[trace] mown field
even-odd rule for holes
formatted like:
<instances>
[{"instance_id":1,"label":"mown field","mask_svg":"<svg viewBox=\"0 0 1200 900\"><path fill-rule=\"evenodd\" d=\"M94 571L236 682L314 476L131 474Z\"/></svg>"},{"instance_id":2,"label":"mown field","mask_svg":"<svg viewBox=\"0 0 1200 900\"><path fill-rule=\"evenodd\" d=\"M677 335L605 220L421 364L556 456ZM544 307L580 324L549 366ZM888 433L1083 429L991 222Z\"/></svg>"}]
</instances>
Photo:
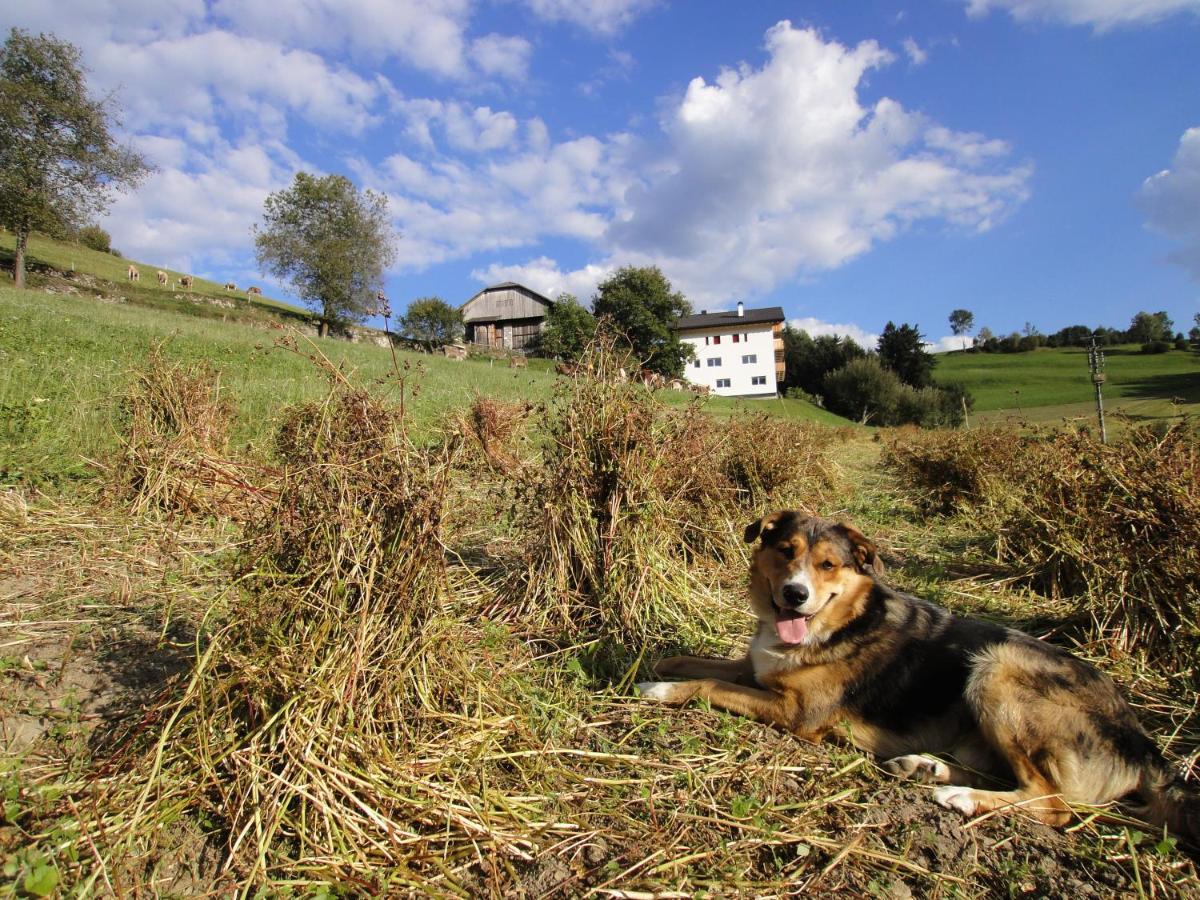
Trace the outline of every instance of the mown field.
<instances>
[{"instance_id":1,"label":"mown field","mask_svg":"<svg viewBox=\"0 0 1200 900\"><path fill-rule=\"evenodd\" d=\"M993 422L1008 420L1050 423L1066 420L1095 420L1095 398L1089 372L1086 350L1075 348L1044 348L1029 352L1013 354L954 353L940 354L935 372L936 379L964 384L975 399L976 421ZM1105 347L1107 380L1103 387L1105 409L1134 422L1193 415L1200 411L1200 353L1174 350L1161 354L1142 354L1137 346Z\"/></svg>"},{"instance_id":2,"label":"mown field","mask_svg":"<svg viewBox=\"0 0 1200 900\"><path fill-rule=\"evenodd\" d=\"M1171 839L1113 809L1083 809L1063 833L1018 816L965 819L932 803L930 787L896 781L861 752L834 743L816 746L700 704L669 710L632 694L655 657L678 651L736 655L753 625L744 604L745 524L770 509L790 505L854 522L881 545L891 583L959 610L1016 626L1084 655L1117 679L1170 759L1194 779L1200 752L1194 652L1197 622L1158 624L1187 604L1149 602L1187 580L1200 533L1194 436L1106 451L1111 484L1078 468L1080 443L1021 445L1008 432L930 436L855 428L798 402L692 404L680 395L489 364L402 354L336 340L275 347L284 331L131 304L0 288L0 793L0 885L29 896L168 896L725 897L809 894L846 897L1197 896L1196 862ZM1165 533L1188 543L1160 570L1130 566ZM1076 490L1063 522L1033 487ZM1016 524L1036 516L1046 527L1020 544ZM1104 617L1107 608L1128 610L1137 634ZM1030 464L1059 473L1061 483L1030 476Z\"/></svg>"}]
</instances>

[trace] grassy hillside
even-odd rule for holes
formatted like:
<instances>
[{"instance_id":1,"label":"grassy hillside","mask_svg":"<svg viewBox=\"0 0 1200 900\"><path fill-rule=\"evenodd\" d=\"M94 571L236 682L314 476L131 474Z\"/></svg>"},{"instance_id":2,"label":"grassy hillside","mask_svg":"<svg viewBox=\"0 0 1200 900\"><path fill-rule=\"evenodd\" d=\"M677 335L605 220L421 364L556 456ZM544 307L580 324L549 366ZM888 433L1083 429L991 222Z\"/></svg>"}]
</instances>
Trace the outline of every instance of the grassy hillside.
<instances>
[{"instance_id":1,"label":"grassy hillside","mask_svg":"<svg viewBox=\"0 0 1200 900\"><path fill-rule=\"evenodd\" d=\"M114 416L131 367L156 344L168 340L168 354L184 360L208 360L221 371L223 382L239 402L238 442L258 444L266 440L278 412L287 404L320 395L324 380L308 360L272 346L285 332L108 301L0 287L0 401L0 483L88 476L87 459L103 461L115 448ZM549 396L555 377L539 360L527 370L515 370L484 360L458 362L422 354L397 352L402 366L421 366L426 372L414 378L421 388L411 409L419 428L428 430L478 394L514 402L537 402ZM384 347L330 339L313 342L331 360L374 380L392 373L392 357ZM843 420L799 400L739 401L713 398L705 406L713 415L728 416L740 409L764 410L782 418L844 424ZM667 403L689 403L691 396L665 390L658 395Z\"/></svg>"},{"instance_id":2,"label":"grassy hillside","mask_svg":"<svg viewBox=\"0 0 1200 900\"><path fill-rule=\"evenodd\" d=\"M1089 375L1086 350L1078 348L1046 348L1019 354L950 353L939 356L934 376L939 380L964 384L975 398L975 408L981 419L1002 418L1012 414L1034 421L1049 421L1094 413L1094 391ZM1179 351L1150 355L1140 353L1136 345L1106 348L1108 378L1103 388L1106 408L1135 419L1161 418L1179 414L1200 412L1200 354Z\"/></svg>"}]
</instances>

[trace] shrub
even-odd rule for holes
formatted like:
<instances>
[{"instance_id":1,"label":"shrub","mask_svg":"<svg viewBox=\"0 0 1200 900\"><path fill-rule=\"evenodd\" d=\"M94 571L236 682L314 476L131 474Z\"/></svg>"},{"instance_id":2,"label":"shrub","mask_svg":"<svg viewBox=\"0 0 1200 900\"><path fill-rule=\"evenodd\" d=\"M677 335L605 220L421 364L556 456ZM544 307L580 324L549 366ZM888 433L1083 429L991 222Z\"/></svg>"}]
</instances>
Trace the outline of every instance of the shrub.
<instances>
[{"instance_id":1,"label":"shrub","mask_svg":"<svg viewBox=\"0 0 1200 900\"><path fill-rule=\"evenodd\" d=\"M876 357L864 357L850 362L842 368L828 374L824 381L824 395L827 408L838 414L864 424L888 425L899 423L898 415L902 398L902 383L894 373L883 368Z\"/></svg>"},{"instance_id":2,"label":"shrub","mask_svg":"<svg viewBox=\"0 0 1200 900\"><path fill-rule=\"evenodd\" d=\"M89 225L80 229L78 233L79 243L91 249L105 253L111 253L111 237L107 231L97 225Z\"/></svg>"},{"instance_id":3,"label":"shrub","mask_svg":"<svg viewBox=\"0 0 1200 900\"><path fill-rule=\"evenodd\" d=\"M1142 344L1140 351L1143 354L1158 354L1165 353L1172 349L1172 344L1165 340L1154 340Z\"/></svg>"}]
</instances>

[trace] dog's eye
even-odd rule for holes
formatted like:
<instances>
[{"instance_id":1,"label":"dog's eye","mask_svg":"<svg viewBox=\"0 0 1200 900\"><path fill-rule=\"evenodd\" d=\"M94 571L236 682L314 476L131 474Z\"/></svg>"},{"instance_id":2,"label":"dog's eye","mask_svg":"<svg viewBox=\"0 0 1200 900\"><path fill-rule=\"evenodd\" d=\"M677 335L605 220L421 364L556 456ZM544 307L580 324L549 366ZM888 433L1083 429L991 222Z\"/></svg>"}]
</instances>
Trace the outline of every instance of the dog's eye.
<instances>
[{"instance_id":1,"label":"dog's eye","mask_svg":"<svg viewBox=\"0 0 1200 900\"><path fill-rule=\"evenodd\" d=\"M779 552L788 560L793 560L795 553L795 548L790 545L784 545L779 548Z\"/></svg>"},{"instance_id":2,"label":"dog's eye","mask_svg":"<svg viewBox=\"0 0 1200 900\"><path fill-rule=\"evenodd\" d=\"M824 570L832 570L835 566L834 562L826 558L819 566Z\"/></svg>"}]
</instances>

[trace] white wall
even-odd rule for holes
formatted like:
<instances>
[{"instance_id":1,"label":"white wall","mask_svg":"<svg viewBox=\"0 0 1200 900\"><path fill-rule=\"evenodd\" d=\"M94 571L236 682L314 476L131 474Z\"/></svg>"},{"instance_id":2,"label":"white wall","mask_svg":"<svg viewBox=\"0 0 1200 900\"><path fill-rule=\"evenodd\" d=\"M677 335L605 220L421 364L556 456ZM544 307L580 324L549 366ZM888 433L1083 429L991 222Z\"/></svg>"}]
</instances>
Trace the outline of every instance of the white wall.
<instances>
[{"instance_id":1,"label":"white wall","mask_svg":"<svg viewBox=\"0 0 1200 900\"><path fill-rule=\"evenodd\" d=\"M685 369L685 377L691 382L709 387L715 393L723 396L774 395L776 391L773 332L771 323L736 326L731 322L721 327L689 330L680 334L680 339L694 347L696 360L688 363ZM752 383L753 376L765 376L765 384L756 385ZM746 355L756 356L756 363L743 363L742 359ZM717 379L729 379L729 387L717 387ZM711 343L714 336L720 336L720 344ZM720 360L720 365L709 365L711 359ZM738 343L732 342L735 329L739 339Z\"/></svg>"}]
</instances>

